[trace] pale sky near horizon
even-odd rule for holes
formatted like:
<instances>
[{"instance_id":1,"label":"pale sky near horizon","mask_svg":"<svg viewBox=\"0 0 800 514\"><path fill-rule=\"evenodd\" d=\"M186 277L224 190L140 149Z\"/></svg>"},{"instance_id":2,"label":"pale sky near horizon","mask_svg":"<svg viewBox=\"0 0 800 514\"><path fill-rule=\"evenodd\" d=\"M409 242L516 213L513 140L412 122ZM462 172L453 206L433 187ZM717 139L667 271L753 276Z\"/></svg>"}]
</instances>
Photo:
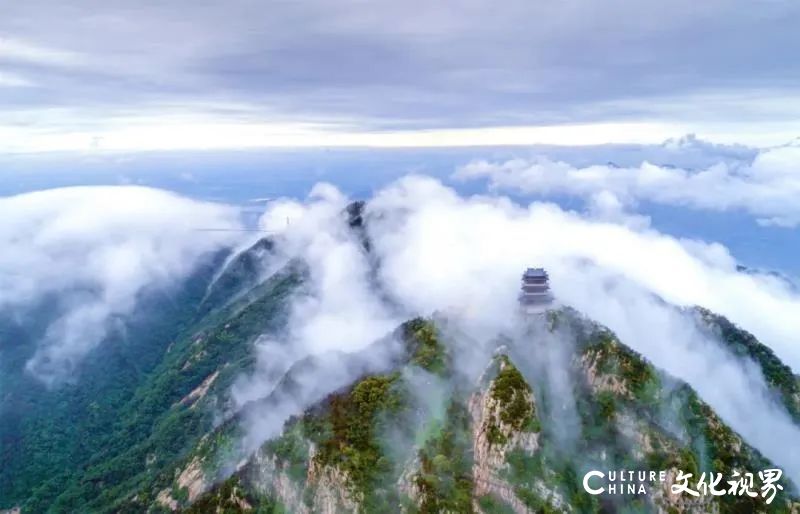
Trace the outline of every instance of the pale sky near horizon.
<instances>
[{"instance_id":1,"label":"pale sky near horizon","mask_svg":"<svg viewBox=\"0 0 800 514\"><path fill-rule=\"evenodd\" d=\"M54 2L31 0L4 5L0 23L0 152L111 151L312 146L445 146L547 144L655 143L690 132L715 142L768 146L783 143L800 135L800 61L796 56L800 43L800 2L788 0L627 1L614 0L411 2L348 0L340 2L231 0L227 2L100 0Z\"/></svg>"}]
</instances>

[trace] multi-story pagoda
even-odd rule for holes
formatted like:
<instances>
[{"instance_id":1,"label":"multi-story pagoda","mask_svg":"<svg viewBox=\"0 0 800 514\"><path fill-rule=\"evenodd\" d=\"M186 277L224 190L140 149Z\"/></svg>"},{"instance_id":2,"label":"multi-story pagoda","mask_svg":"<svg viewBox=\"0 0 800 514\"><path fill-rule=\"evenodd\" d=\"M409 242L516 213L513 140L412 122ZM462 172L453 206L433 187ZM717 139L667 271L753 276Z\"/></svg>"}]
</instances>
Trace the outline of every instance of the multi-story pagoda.
<instances>
[{"instance_id":1,"label":"multi-story pagoda","mask_svg":"<svg viewBox=\"0 0 800 514\"><path fill-rule=\"evenodd\" d=\"M529 268L522 274L522 282L519 297L520 306L524 313L533 313L540 312L550 305L553 300L549 285L549 278L547 272L542 268Z\"/></svg>"}]
</instances>

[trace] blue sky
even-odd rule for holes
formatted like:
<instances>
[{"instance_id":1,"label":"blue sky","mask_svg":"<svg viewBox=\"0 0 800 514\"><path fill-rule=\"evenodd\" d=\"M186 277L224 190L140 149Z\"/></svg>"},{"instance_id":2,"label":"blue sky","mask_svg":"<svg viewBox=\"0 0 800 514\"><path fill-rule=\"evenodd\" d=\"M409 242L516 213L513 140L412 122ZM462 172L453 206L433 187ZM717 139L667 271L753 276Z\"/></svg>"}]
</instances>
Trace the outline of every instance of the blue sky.
<instances>
[{"instance_id":1,"label":"blue sky","mask_svg":"<svg viewBox=\"0 0 800 514\"><path fill-rule=\"evenodd\" d=\"M52 187L85 184L144 184L220 201L246 203L254 196L304 195L317 180L331 181L353 196L368 197L372 191L408 172L434 174L465 193L507 194L520 201L553 200L578 210L616 209L612 216L651 216L654 226L680 235L724 242L743 262L796 273L797 226L800 221L800 175L794 170L800 155L800 85L800 30L800 3L788 0L629 1L615 0L419 2L364 1L116 1L51 2L33 0L5 5L0 25L0 194L8 195Z\"/></svg>"},{"instance_id":2,"label":"blue sky","mask_svg":"<svg viewBox=\"0 0 800 514\"><path fill-rule=\"evenodd\" d=\"M195 198L239 205L245 212L245 217L252 223L263 211L265 198L275 199L284 196L303 199L317 182L331 182L353 199L368 199L377 191L406 174L415 173L437 177L463 194L496 194L506 196L523 205L533 201L553 201L566 208L595 217L608 215L593 211L592 197L565 190L546 192L509 187L487 190L487 180L458 180L453 174L475 162L489 162L499 166L514 160L526 163L545 158L556 163L567 163L579 171L613 163L612 172L639 169L644 161L670 169L702 171L724 164L734 171L749 166L761 151L749 147L711 145L703 141L689 138L662 145L606 145L590 147L554 147L542 146L479 148L340 149L246 150L206 152L151 152L119 155L49 154L0 158L0 167L7 178L0 182L0 196L13 195L49 188L82 185L142 185L170 190ZM726 246L741 264L754 268L779 271L797 279L800 275L800 268L796 256L800 250L800 237L797 226L779 226L760 224L757 217L740 205L733 204L723 208L686 207L679 197L666 202L634 197L622 206L621 218L615 213L608 221L625 222L625 216L646 216L650 218L649 226L659 231L680 237L718 242ZM779 192L786 190L782 182L756 186ZM713 199L719 196L711 187L702 197ZM791 194L784 211L792 215ZM599 186L592 194L608 190ZM754 195L745 194L743 201Z\"/></svg>"},{"instance_id":3,"label":"blue sky","mask_svg":"<svg viewBox=\"0 0 800 514\"><path fill-rule=\"evenodd\" d=\"M559 299L607 325L657 365L690 383L738 430L795 474L795 429L785 413L763 404L764 384L692 335L669 306L704 305L751 331L797 371L800 367L800 262L800 58L800 2L793 0L509 0L505 1L259 0L29 0L6 3L0 15L0 236L0 309L30 309L59 291L67 298L26 367L47 383L55 383L106 338L110 321L133 312L141 290L187 276L204 253L249 243L243 222L281 235L287 258L300 256L325 278L320 311L301 323L312 346L330 339L332 321L342 341L369 343L387 332L382 305L360 264L361 246L339 232L342 209L353 199L367 199L375 214L371 241L384 274L382 286L409 312L425 314L454 306L496 329L514 308L520 270L531 265L547 267Z\"/></svg>"}]
</instances>

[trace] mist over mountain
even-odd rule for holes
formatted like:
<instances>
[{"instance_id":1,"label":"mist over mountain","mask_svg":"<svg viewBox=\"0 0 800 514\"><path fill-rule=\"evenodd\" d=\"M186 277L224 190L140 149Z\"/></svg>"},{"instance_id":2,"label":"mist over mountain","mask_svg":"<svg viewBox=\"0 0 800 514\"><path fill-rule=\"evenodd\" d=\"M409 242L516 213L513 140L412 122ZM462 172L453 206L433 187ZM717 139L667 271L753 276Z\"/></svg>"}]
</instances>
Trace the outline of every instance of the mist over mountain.
<instances>
[{"instance_id":1,"label":"mist over mountain","mask_svg":"<svg viewBox=\"0 0 800 514\"><path fill-rule=\"evenodd\" d=\"M284 198L268 202L255 232L242 232L236 209L140 187L63 189L2 199L0 209L17 217L2 229L5 245L18 253L4 255L0 345L1 507L31 512L255 511L328 512L461 512L614 511L624 507L679 512L791 510L800 480L800 382L797 376L800 297L781 277L741 268L723 246L669 237L646 225L617 223L540 202L524 207L503 196L463 196L429 176L406 176L356 203L330 184L317 184L305 200ZM783 489L771 505L745 497L708 497L695 501L668 492L678 470L699 472L757 471L776 466L784 470ZM670 478L645 496L592 497L582 489L580 480L589 469L664 469ZM520 272L532 264L547 268L556 302L549 311L532 319L520 315L517 303Z\"/></svg>"},{"instance_id":2,"label":"mist over mountain","mask_svg":"<svg viewBox=\"0 0 800 514\"><path fill-rule=\"evenodd\" d=\"M4 3L0 20L0 514L305 514L800 513L800 59L800 3L796 0L628 0L490 1L29 0Z\"/></svg>"}]
</instances>

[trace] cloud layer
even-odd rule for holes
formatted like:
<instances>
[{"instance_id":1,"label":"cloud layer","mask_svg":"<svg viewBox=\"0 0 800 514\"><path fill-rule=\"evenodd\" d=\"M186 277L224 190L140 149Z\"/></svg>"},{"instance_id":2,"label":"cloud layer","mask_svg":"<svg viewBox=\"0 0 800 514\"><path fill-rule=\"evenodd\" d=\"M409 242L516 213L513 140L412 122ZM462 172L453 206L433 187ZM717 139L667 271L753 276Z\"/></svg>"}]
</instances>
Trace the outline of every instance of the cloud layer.
<instances>
[{"instance_id":1,"label":"cloud layer","mask_svg":"<svg viewBox=\"0 0 800 514\"><path fill-rule=\"evenodd\" d=\"M409 176L377 194L369 206L370 231L381 266L379 275L387 290L411 312L427 313L447 307L462 314L471 334L513 329L520 270L532 265L542 265L549 270L557 299L582 311L617 332L621 339L660 367L691 384L714 409L746 439L788 470L794 480L800 480L795 442L800 430L768 393L761 373L745 362L736 359L697 328L693 319L662 300L678 306L702 305L723 314L755 333L795 370L800 369L800 297L770 277L738 273L733 258L719 245L679 240L648 229L643 230L580 216L550 204L534 203L525 209L501 197L462 197L430 178Z\"/></svg>"},{"instance_id":2,"label":"cloud layer","mask_svg":"<svg viewBox=\"0 0 800 514\"><path fill-rule=\"evenodd\" d=\"M595 203L613 207L614 203L630 205L640 201L717 211L741 210L753 214L761 224L794 227L800 224L800 156L800 142L759 151L751 161L722 161L701 169L686 169L654 164L645 161L640 166L624 167L608 164L579 167L542 157L537 159L514 159L501 162L475 161L459 169L453 176L459 180L486 179L493 190L513 190L542 195L567 195L581 197Z\"/></svg>"},{"instance_id":3,"label":"cloud layer","mask_svg":"<svg viewBox=\"0 0 800 514\"><path fill-rule=\"evenodd\" d=\"M800 454L795 443L800 430L768 391L760 371L751 362L735 358L697 326L695 318L675 306L702 305L725 315L754 333L795 369L800 369L800 298L780 281L767 276L740 273L732 256L720 245L676 239L647 228L619 224L567 212L552 204L534 203L525 208L503 197L463 197L429 177L408 176L377 192L366 206L367 231L374 256L376 285L370 286L370 263L352 234L348 235L341 213L346 201L330 186L321 186L309 203L277 202L264 219L264 226L283 229L290 255L312 263L312 295L295 301L290 334L284 341L264 341L259 370L235 391L245 400L269 395L281 371L307 355L323 356L331 350L357 351L384 334L395 322L411 316L445 312L455 333L467 334L456 350L458 365L475 372L480 347L500 333L517 334L516 299L520 273L526 266L543 265L549 270L556 299L578 309L618 333L622 341L643 354L657 366L690 383L733 428L800 482ZM260 418L250 424L251 446L276 433L284 419ZM335 385L346 383L347 373L335 372L318 365L311 375ZM293 400L269 412L293 413L304 407ZM299 385L309 402L316 396L316 381ZM287 215L298 223L285 226ZM517 348L525 348L526 341L517 341Z\"/></svg>"},{"instance_id":4,"label":"cloud layer","mask_svg":"<svg viewBox=\"0 0 800 514\"><path fill-rule=\"evenodd\" d=\"M81 146L85 140L146 125L150 130L177 123L185 129L203 122L211 125L205 133L223 140L228 132L213 132L213 126L233 129L284 123L283 131L292 132L294 123L329 123L342 130L493 127L608 122L688 123L714 133L743 132L755 136L796 131L798 63L791 50L799 45L796 28L800 14L798 3L786 0L688 2L624 1L504 2L501 9L488 0L436 3L350 0L332 3L320 0L263 4L246 0L199 4L185 0L170 2L52 2L33 0L8 5L0 22L0 63L4 67L2 111L8 138L17 129L43 147ZM176 146L188 143L179 130L162 134ZM225 144L236 147L236 138L228 138Z\"/></svg>"},{"instance_id":5,"label":"cloud layer","mask_svg":"<svg viewBox=\"0 0 800 514\"><path fill-rule=\"evenodd\" d=\"M795 370L800 369L800 296L779 279L763 274L738 272L734 257L719 244L677 239L632 222L623 224L563 210L554 204L536 202L524 207L502 196L463 197L433 178L409 175L377 192L366 206L367 231L373 256L368 256L342 213L349 200L331 185L318 185L306 201L280 200L271 203L260 224L276 234L278 261L301 258L310 266L310 284L293 302L287 334L279 340L261 339L256 372L238 382L233 392L237 407L269 394L284 370L308 357L320 357L317 365L306 369L300 395L277 405L269 419L253 419L252 445L275 433L286 416L353 377L330 352L361 350L410 316L444 312L457 324L454 328L480 344L502 332L514 333L520 270L538 264L549 269L556 298L615 330L624 341L660 367L691 384L733 428L798 480L797 428L767 390L760 372L750 363L736 359L694 325L694 319L672 306L702 305L726 316L755 334ZM230 239L236 233L200 232L195 228L239 226L236 209L188 200L166 192L138 187L87 187L45 191L0 199L0 242L7 251L0 256L0 308L9 313L48 301L51 292L61 295L57 319L49 326L27 369L50 384L69 374L82 357L103 340L110 319L132 312L138 295L149 285L164 285L186 276L202 254L238 242ZM379 367L389 355L380 354L369 365ZM469 347L464 348L462 366L469 366Z\"/></svg>"},{"instance_id":6,"label":"cloud layer","mask_svg":"<svg viewBox=\"0 0 800 514\"><path fill-rule=\"evenodd\" d=\"M534 203L525 209L502 197L477 197L465 199L436 181L422 177L409 177L380 192L370 204L370 209L395 209L409 213L401 227L373 224L389 288L418 310L427 311L453 303L459 305L472 304L477 312L496 313L499 320L514 301L520 270L536 262L551 270L555 292L559 293L559 284L583 284L572 278L576 263L588 261L609 272L615 273L675 305L682 306L702 305L729 317L754 333L773 348L779 356L796 369L800 369L800 348L797 344L797 335L800 331L800 299L784 282L769 276L737 272L735 258L718 244L676 239L649 229L636 230L618 224L593 220L546 203ZM383 216L378 219L395 220L393 216Z\"/></svg>"},{"instance_id":7,"label":"cloud layer","mask_svg":"<svg viewBox=\"0 0 800 514\"><path fill-rule=\"evenodd\" d=\"M47 383L54 383L70 375L85 354L102 341L113 318L131 313L141 292L148 286L167 287L189 274L200 257L231 241L231 233L197 231L198 228L238 227L238 213L230 207L190 200L164 191L139 187L77 187L42 191L0 199L0 246L4 249L0 256L0 310L11 313L42 305L57 315L45 331L45 336L28 364L28 370Z\"/></svg>"},{"instance_id":8,"label":"cloud layer","mask_svg":"<svg viewBox=\"0 0 800 514\"><path fill-rule=\"evenodd\" d=\"M392 348L374 349L365 356L361 366L353 366L352 359L344 355L362 350L391 332L404 320L377 295L371 277L371 265L359 239L349 226L345 211L349 200L330 184L317 184L304 202L284 199L271 202L259 222L262 228L271 232L276 242L274 259L280 263L299 258L309 266L309 281L305 288L293 298L287 330L282 337L263 337L256 342L256 370L251 374L240 378L232 389L234 408L240 409L250 402L269 396L284 377L285 372L294 366L292 371L294 383L290 394L276 394L268 409L249 409L245 419L247 434L245 446L249 451L256 448L265 440L279 433L286 419L334 390L355 380L365 368L378 369L389 361Z\"/></svg>"}]
</instances>

